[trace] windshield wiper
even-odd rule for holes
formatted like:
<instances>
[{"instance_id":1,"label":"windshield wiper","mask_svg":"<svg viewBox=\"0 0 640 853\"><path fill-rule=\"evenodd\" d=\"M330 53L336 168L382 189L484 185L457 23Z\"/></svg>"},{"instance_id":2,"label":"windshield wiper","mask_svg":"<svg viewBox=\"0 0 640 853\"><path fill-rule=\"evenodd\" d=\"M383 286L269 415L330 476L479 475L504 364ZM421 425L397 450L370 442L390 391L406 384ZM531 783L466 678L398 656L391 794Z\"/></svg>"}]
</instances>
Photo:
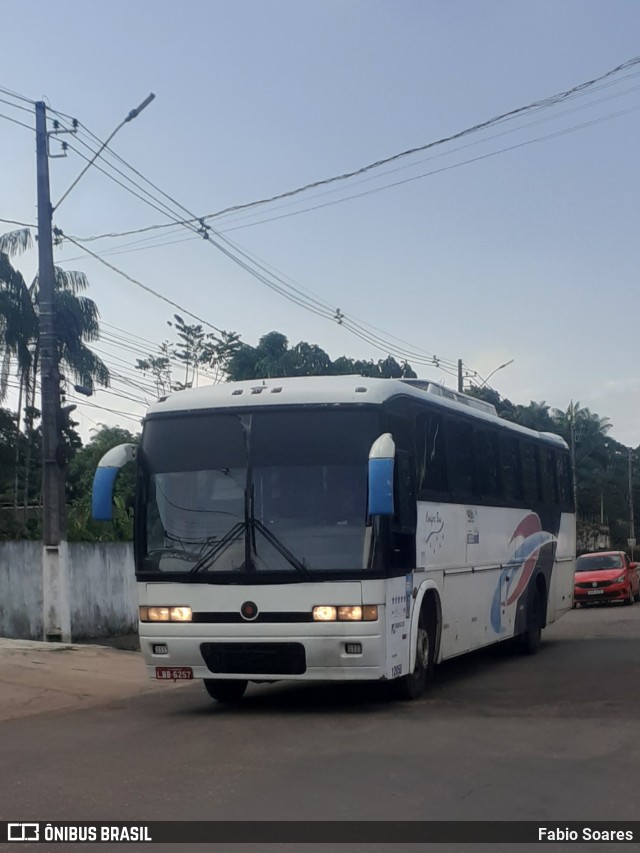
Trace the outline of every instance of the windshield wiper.
<instances>
[{"instance_id":1,"label":"windshield wiper","mask_svg":"<svg viewBox=\"0 0 640 853\"><path fill-rule=\"evenodd\" d=\"M209 568L215 561L233 542L238 540L244 531L246 526L244 521L239 521L231 528L204 553L197 561L188 573L193 574Z\"/></svg>"},{"instance_id":2,"label":"windshield wiper","mask_svg":"<svg viewBox=\"0 0 640 853\"><path fill-rule=\"evenodd\" d=\"M281 541L278 537L258 519L252 518L251 523L253 530L259 531L267 540L287 561L303 577L308 580L310 576L308 569L305 566ZM254 543L254 551L255 549L255 541Z\"/></svg>"}]
</instances>

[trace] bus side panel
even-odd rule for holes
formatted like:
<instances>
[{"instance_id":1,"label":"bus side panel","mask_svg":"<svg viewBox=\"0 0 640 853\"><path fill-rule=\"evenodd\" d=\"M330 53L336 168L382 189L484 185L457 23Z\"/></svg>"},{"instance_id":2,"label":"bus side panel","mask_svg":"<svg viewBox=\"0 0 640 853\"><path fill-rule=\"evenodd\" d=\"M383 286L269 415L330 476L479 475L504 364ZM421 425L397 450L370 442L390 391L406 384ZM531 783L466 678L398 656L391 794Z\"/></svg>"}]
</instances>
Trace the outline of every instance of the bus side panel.
<instances>
[{"instance_id":1,"label":"bus side panel","mask_svg":"<svg viewBox=\"0 0 640 853\"><path fill-rule=\"evenodd\" d=\"M556 562L553 569L547 607L547 624L552 623L572 607L573 597L575 566L575 549L576 543L575 518L572 514L562 513L556 552Z\"/></svg>"},{"instance_id":2,"label":"bus side panel","mask_svg":"<svg viewBox=\"0 0 640 853\"><path fill-rule=\"evenodd\" d=\"M389 679L400 677L409 673L410 661L410 647L413 580L413 574L392 578L387 581L386 588L385 614L386 620L386 635L385 676Z\"/></svg>"},{"instance_id":3,"label":"bus side panel","mask_svg":"<svg viewBox=\"0 0 640 853\"><path fill-rule=\"evenodd\" d=\"M539 515L528 509L439 503L418 502L416 552L420 569L441 569L444 576L442 587L442 621L441 660L512 637L526 626L529 583L543 567L553 589L552 608L554 615L562 604L566 610L569 561L562 562L560 572L553 556L559 539L563 555L569 555L571 546L571 516L567 516L564 528L559 519L551 525L559 529L545 530Z\"/></svg>"}]
</instances>

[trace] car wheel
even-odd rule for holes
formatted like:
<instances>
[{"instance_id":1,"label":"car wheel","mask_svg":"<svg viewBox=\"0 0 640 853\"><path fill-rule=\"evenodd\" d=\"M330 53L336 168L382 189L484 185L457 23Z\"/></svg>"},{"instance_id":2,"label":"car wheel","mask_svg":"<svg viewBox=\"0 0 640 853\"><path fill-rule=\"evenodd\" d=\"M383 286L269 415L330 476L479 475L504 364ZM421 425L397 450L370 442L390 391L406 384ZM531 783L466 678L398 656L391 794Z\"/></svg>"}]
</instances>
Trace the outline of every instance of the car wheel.
<instances>
[{"instance_id":1,"label":"car wheel","mask_svg":"<svg viewBox=\"0 0 640 853\"><path fill-rule=\"evenodd\" d=\"M204 686L210 697L222 703L235 703L241 700L246 690L248 684L248 680L228 680L204 679Z\"/></svg>"},{"instance_id":2,"label":"car wheel","mask_svg":"<svg viewBox=\"0 0 640 853\"><path fill-rule=\"evenodd\" d=\"M634 597L634 599L636 602L640 602L640 586L639 589L637 593Z\"/></svg>"},{"instance_id":3,"label":"car wheel","mask_svg":"<svg viewBox=\"0 0 640 853\"><path fill-rule=\"evenodd\" d=\"M629 592L628 596L625 600L625 604L629 606L633 605L635 601L635 598L632 591L631 586L629 588Z\"/></svg>"}]
</instances>

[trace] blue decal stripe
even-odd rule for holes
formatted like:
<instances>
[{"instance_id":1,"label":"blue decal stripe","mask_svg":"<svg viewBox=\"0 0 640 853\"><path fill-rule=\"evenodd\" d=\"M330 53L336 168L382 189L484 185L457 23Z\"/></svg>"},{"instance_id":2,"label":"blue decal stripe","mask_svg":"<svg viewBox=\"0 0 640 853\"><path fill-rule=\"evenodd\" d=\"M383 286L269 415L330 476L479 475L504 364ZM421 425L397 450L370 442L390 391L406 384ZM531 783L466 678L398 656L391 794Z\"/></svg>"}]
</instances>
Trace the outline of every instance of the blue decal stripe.
<instances>
[{"instance_id":1,"label":"blue decal stripe","mask_svg":"<svg viewBox=\"0 0 640 853\"><path fill-rule=\"evenodd\" d=\"M390 515L394 514L393 484L394 458L378 458L369 460L369 515Z\"/></svg>"},{"instance_id":2,"label":"blue decal stripe","mask_svg":"<svg viewBox=\"0 0 640 853\"><path fill-rule=\"evenodd\" d=\"M92 495L92 515L95 520L104 521L111 521L113 516L112 509L112 503L113 485L119 468L115 467L98 467L94 476Z\"/></svg>"}]
</instances>

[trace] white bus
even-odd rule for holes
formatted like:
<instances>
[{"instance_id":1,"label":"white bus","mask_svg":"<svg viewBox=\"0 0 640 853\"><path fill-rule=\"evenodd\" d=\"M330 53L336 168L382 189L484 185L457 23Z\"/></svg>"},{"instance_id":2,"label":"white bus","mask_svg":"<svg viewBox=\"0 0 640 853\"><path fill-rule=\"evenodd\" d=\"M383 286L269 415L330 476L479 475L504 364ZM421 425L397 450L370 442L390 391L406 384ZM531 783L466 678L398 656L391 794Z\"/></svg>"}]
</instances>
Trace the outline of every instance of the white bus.
<instances>
[{"instance_id":1,"label":"white bus","mask_svg":"<svg viewBox=\"0 0 640 853\"><path fill-rule=\"evenodd\" d=\"M150 677L158 679L202 679L210 696L220 701L239 701L250 681L309 680L390 681L407 699L421 696L438 662L513 637L529 653L537 651L543 627L571 608L575 557L575 525L569 452L561 437L529 430L499 418L491 405L426 381L341 376L273 379L231 383L178 392L149 407L136 460L135 567L138 585L140 643ZM120 445L102 458L94 482L94 518L110 518L111 492L117 470L134 456L133 445Z\"/></svg>"}]
</instances>

